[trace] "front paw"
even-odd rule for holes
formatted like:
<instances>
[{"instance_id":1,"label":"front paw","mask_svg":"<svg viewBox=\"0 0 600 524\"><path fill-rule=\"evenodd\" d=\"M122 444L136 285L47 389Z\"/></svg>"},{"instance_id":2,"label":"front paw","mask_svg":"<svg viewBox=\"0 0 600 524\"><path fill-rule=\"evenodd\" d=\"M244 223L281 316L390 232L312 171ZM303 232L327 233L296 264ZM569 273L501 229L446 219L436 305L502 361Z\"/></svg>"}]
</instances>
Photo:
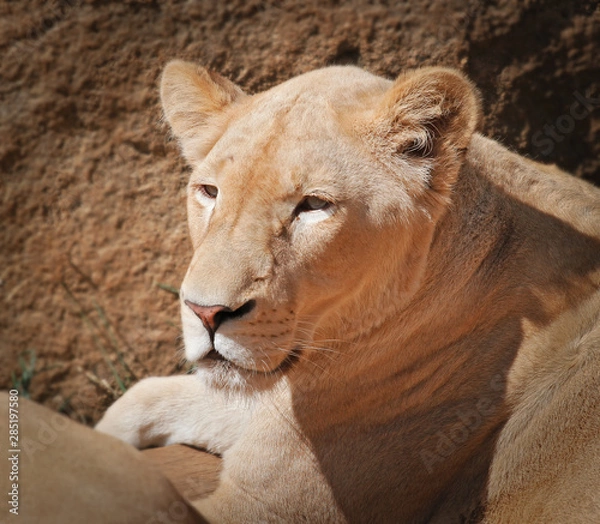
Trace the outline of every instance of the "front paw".
<instances>
[{"instance_id":1,"label":"front paw","mask_svg":"<svg viewBox=\"0 0 600 524\"><path fill-rule=\"evenodd\" d=\"M126 406L127 402L121 403L124 397L116 401L107 411L99 422L95 425L95 430L115 437L138 448L143 448L140 436L139 425L139 421L130 413Z\"/></svg>"},{"instance_id":2,"label":"front paw","mask_svg":"<svg viewBox=\"0 0 600 524\"><path fill-rule=\"evenodd\" d=\"M155 442L161 421L153 408L156 403L156 378L147 378L136 384L110 407L95 427L96 430L115 437L140 449L160 443Z\"/></svg>"}]
</instances>

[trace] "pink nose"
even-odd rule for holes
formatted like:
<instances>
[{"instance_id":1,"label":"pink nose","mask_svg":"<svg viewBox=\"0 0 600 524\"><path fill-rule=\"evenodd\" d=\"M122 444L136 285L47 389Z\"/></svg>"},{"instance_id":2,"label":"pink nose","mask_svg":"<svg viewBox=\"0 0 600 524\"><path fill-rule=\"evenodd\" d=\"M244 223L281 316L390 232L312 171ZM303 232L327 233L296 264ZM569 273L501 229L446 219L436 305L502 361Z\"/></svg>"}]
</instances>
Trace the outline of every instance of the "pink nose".
<instances>
[{"instance_id":1,"label":"pink nose","mask_svg":"<svg viewBox=\"0 0 600 524\"><path fill-rule=\"evenodd\" d=\"M210 306L202 306L194 303L188 300L185 300L185 304L198 316L209 333L211 340L214 336L214 334L223 320L225 315L231 312L231 309L225 306L218 305Z\"/></svg>"}]
</instances>

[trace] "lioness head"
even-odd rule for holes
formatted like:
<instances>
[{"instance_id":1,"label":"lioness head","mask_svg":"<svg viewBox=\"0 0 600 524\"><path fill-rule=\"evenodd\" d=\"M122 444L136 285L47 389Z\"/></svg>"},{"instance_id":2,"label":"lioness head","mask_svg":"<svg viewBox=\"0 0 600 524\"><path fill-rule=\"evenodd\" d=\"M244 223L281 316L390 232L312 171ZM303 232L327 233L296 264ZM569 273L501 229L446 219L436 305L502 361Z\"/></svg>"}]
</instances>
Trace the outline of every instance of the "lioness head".
<instances>
[{"instance_id":1,"label":"lioness head","mask_svg":"<svg viewBox=\"0 0 600 524\"><path fill-rule=\"evenodd\" d=\"M180 291L186 357L231 385L275 376L299 366L333 337L337 340L371 330L383 319L406 305L418 286L435 223L444 208L478 120L478 99L470 83L456 71L438 68L415 70L391 82L353 67L330 67L300 76L252 97L225 78L189 63L175 61L168 64L162 77L161 94L164 113L193 170L188 187L188 218L194 254Z\"/></svg>"}]
</instances>

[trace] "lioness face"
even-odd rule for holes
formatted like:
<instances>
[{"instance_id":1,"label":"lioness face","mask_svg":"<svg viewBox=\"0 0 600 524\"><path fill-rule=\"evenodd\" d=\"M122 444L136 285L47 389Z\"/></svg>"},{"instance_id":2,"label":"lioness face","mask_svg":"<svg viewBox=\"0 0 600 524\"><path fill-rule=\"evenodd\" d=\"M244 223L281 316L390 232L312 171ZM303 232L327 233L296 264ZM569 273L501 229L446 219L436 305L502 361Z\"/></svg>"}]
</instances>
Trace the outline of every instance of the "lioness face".
<instances>
[{"instance_id":1,"label":"lioness face","mask_svg":"<svg viewBox=\"0 0 600 524\"><path fill-rule=\"evenodd\" d=\"M172 62L164 72L161 89L164 111L193 169L188 188L188 218L194 253L180 292L186 357L228 384L239 384L265 376L275 376L301 362L304 353L313 349L315 333L327 316L339 316L354 298L380 278L374 268L395 268L402 262L409 268L407 251L415 247L414 232L420 230L415 221L431 222L433 216L425 195L432 191L432 159L400 157L397 152L399 144L377 141L384 118L377 120L376 110L393 83L353 68L332 68L303 75L259 95L247 96L227 80L183 62ZM407 139L414 148L415 137Z\"/></svg>"}]
</instances>

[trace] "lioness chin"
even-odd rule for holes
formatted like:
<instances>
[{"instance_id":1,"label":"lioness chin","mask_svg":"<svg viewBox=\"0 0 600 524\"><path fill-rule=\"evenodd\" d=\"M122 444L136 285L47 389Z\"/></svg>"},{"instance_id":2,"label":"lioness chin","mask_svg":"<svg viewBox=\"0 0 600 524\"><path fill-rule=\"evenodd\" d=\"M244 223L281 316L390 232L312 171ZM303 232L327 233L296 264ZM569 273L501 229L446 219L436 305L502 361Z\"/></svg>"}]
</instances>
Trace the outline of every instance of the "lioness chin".
<instances>
[{"instance_id":1,"label":"lioness chin","mask_svg":"<svg viewBox=\"0 0 600 524\"><path fill-rule=\"evenodd\" d=\"M218 490L208 498L193 502L211 522L600 522L600 191L576 178L520 157L476 132L481 109L476 89L459 72L438 67L409 71L393 82L352 67L331 67L302 75L251 97L225 78L189 63L174 60L164 70L160 91L165 115L192 169L188 190L188 217L194 254L180 292L186 358L198 365L197 375L144 379L111 407L96 428L140 447L180 442L223 453L224 469Z\"/></svg>"}]
</instances>

